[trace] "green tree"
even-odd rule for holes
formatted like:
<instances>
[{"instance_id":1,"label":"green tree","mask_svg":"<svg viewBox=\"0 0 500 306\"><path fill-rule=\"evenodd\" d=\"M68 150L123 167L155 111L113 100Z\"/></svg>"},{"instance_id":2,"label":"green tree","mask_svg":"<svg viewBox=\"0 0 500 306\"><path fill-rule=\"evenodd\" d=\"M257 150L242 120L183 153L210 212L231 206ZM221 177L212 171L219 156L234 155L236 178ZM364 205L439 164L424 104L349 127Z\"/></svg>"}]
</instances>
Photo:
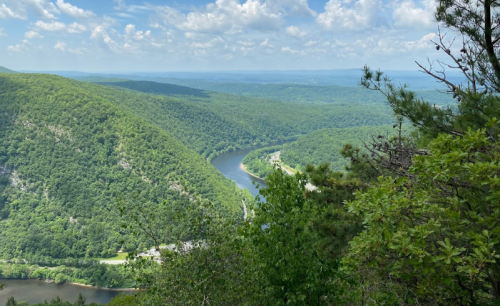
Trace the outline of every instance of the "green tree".
<instances>
[{"instance_id":1,"label":"green tree","mask_svg":"<svg viewBox=\"0 0 500 306\"><path fill-rule=\"evenodd\" d=\"M17 306L18 304L14 297L10 297L7 301L6 306Z\"/></svg>"},{"instance_id":2,"label":"green tree","mask_svg":"<svg viewBox=\"0 0 500 306\"><path fill-rule=\"evenodd\" d=\"M74 305L77 306L85 306L86 301L86 297L80 293L79 292L78 298Z\"/></svg>"},{"instance_id":3,"label":"green tree","mask_svg":"<svg viewBox=\"0 0 500 306\"><path fill-rule=\"evenodd\" d=\"M404 87L398 88L380 71L375 72L366 67L362 83L365 87L381 91L386 97L395 114L415 126L420 134L418 141L402 147L398 141L389 142L384 139L373 142L372 163L392 170L366 191L356 193L356 199L348 203L348 210L363 219L364 229L350 244L349 254L344 260L344 269L357 276L360 283L360 302L371 304L410 305L498 305L500 296L499 243L498 238L500 231L498 217L499 132L500 100L498 96L500 80L500 67L498 63L499 22L498 1L465 1L439 0L436 18L461 36L463 42L458 49L440 31L434 44L436 49L446 53L451 63L439 61L439 69L418 64L424 72L443 83L456 100L457 104L441 108L423 100ZM450 82L444 69L457 69L462 72L467 84L457 84Z\"/></svg>"},{"instance_id":4,"label":"green tree","mask_svg":"<svg viewBox=\"0 0 500 306\"><path fill-rule=\"evenodd\" d=\"M381 178L376 185L365 192L357 192L355 200L348 203L349 210L364 220L365 230L351 242L350 251L344 262L349 269L372 276L363 286L377 289L365 294L367 301L379 303L388 299L399 305L496 305L500 300L500 287L498 281L500 277L500 246L498 238L500 233L500 209L498 205L500 198L499 164L500 150L499 143L491 143L483 131L468 131L463 137L442 135L430 143L429 149L432 155L417 157L410 171L412 176L395 179L389 177Z\"/></svg>"},{"instance_id":5,"label":"green tree","mask_svg":"<svg viewBox=\"0 0 500 306\"><path fill-rule=\"evenodd\" d=\"M334 299L334 286L337 268L328 261L322 260L314 247L314 243L317 239L315 232L308 230L308 223L310 219L318 215L318 208L309 200L304 197L306 181L306 175L300 174L293 176L288 175L279 168L267 176L266 182L269 187L259 191L266 201L260 201L255 208L255 215L245 235L254 246L257 260L262 269L264 277L260 285L266 297L261 305L326 305Z\"/></svg>"}]
</instances>

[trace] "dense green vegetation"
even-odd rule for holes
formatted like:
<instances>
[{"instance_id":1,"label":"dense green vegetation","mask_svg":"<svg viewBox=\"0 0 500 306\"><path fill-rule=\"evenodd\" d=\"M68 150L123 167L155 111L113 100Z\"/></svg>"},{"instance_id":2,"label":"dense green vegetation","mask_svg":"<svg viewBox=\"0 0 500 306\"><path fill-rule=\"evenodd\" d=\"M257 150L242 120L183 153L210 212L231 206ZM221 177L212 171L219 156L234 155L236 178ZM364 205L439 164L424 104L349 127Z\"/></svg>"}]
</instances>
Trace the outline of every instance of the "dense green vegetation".
<instances>
[{"instance_id":1,"label":"dense green vegetation","mask_svg":"<svg viewBox=\"0 0 500 306\"><path fill-rule=\"evenodd\" d=\"M60 265L56 267L41 266L37 264L13 263L0 263L0 278L21 279L29 279L52 280L57 284L61 284L66 282L70 282L102 287L112 288L117 287L132 288L134 285L133 279L128 274L123 265L113 265L99 264L99 262L88 260L76 260L76 262L69 262L70 266Z\"/></svg>"},{"instance_id":2,"label":"dense green vegetation","mask_svg":"<svg viewBox=\"0 0 500 306\"><path fill-rule=\"evenodd\" d=\"M394 126L383 126L379 126L344 128L321 129L300 137L296 140L279 146L275 146L256 150L251 152L241 161L249 172L262 178L264 178L273 171L273 167L270 161L270 155L275 152L280 151L280 162L292 168L303 172L308 164L317 165L324 163L328 163L330 168L335 171L344 171L350 160L341 153L342 148L347 144L359 147L364 147L364 142L380 135L388 136L393 130Z\"/></svg>"},{"instance_id":3,"label":"dense green vegetation","mask_svg":"<svg viewBox=\"0 0 500 306\"><path fill-rule=\"evenodd\" d=\"M161 93L174 96L163 97L156 95L147 95L127 90L105 91L96 86L87 85L93 91L102 91L106 98L132 111L160 127L203 156L210 158L221 152L261 144L273 143L297 137L322 128L346 127L389 124L392 120L385 106L362 100L352 100L348 103L334 104L316 104L310 105L232 95L188 89L167 84L148 82L113 82L113 86L151 93Z\"/></svg>"},{"instance_id":4,"label":"dense green vegetation","mask_svg":"<svg viewBox=\"0 0 500 306\"><path fill-rule=\"evenodd\" d=\"M107 98L118 92L108 88L47 75L5 74L0 76L0 200L0 258L22 258L34 263L47 261L51 258L93 258L114 256L121 247L132 250L150 247L153 243L145 239L138 240L121 227L116 205L120 195L126 204L141 203L150 207L165 202L165 207L183 207L194 201L210 201L216 204L226 217L241 217L242 192L200 156L187 148L170 135Z\"/></svg>"},{"instance_id":5,"label":"dense green vegetation","mask_svg":"<svg viewBox=\"0 0 500 306\"><path fill-rule=\"evenodd\" d=\"M370 140L372 136L375 137L382 135L386 136L393 132L393 126L384 126L368 127L364 126L362 127L331 129L322 129L303 136L295 141L285 144L281 150L281 160L283 163L301 171L305 170L306 164L318 165L322 163L329 163L331 169L337 171L345 170L349 160L344 157L340 152L344 145L349 144L358 147L363 147L363 143Z\"/></svg>"},{"instance_id":6,"label":"dense green vegetation","mask_svg":"<svg viewBox=\"0 0 500 306\"><path fill-rule=\"evenodd\" d=\"M249 153L242 161L242 163L247 171L254 175L255 175L261 178L265 178L269 173L273 172L274 168L270 161L269 156L270 154L275 152L281 150L283 146L279 145L280 146L273 146L255 150Z\"/></svg>"},{"instance_id":7,"label":"dense green vegetation","mask_svg":"<svg viewBox=\"0 0 500 306\"><path fill-rule=\"evenodd\" d=\"M252 206L245 223L226 222L210 205L200 207L191 218L191 227L204 234L192 237L193 248L180 251L163 251L163 263L136 262L141 281L148 290L139 294L134 302L140 305L337 305L367 305L492 306L500 304L500 163L500 67L498 59L498 32L500 14L494 1L455 1L439 0L436 17L451 29L463 35L463 49L454 53L444 39L445 34L439 33L434 46L449 56L470 82L467 88L446 79L446 74L421 66L430 76L442 81L456 101L448 107L435 107L433 101L424 101L406 88L396 86L381 72L365 68L361 84L384 95L396 118L392 132L367 139L364 151L348 143L341 152L350 162L344 171L333 171L327 163L306 166L304 172L289 176L279 169L267 175L267 187L259 192L264 199ZM305 188L308 180L319 189L310 191ZM413 127L411 133L404 131L403 122L407 122Z\"/></svg>"},{"instance_id":8,"label":"dense green vegetation","mask_svg":"<svg viewBox=\"0 0 500 306\"><path fill-rule=\"evenodd\" d=\"M356 86L357 82L346 86L330 85L324 85L320 86L291 83L277 84L243 83L233 83L233 81L221 82L216 82L204 81L196 79L192 80L186 79L158 78L153 80L160 83L170 83L209 91L261 98L287 102L315 104L340 104L367 103L371 105L385 105L383 96L371 91L368 91ZM443 92L439 92L435 90L421 90L416 93L426 100L431 100L438 105L448 105L451 101L450 97ZM282 83L283 79L278 82Z\"/></svg>"}]
</instances>

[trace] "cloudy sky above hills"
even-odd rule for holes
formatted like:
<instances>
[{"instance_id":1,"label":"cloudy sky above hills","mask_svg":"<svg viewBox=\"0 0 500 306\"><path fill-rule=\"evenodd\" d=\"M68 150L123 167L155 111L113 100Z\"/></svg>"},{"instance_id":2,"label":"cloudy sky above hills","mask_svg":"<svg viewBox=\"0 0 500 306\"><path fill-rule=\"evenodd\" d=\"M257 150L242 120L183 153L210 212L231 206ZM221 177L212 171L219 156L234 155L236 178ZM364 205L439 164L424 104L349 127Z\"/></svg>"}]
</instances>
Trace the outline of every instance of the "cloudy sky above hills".
<instances>
[{"instance_id":1,"label":"cloudy sky above hills","mask_svg":"<svg viewBox=\"0 0 500 306\"><path fill-rule=\"evenodd\" d=\"M277 70L361 68L365 63L374 68L417 70L414 60L423 61L441 56L430 44L439 25L434 21L435 0L215 0L153 0L149 1L135 0L0 0L0 65L19 70L72 70L101 72L223 70Z\"/></svg>"}]
</instances>

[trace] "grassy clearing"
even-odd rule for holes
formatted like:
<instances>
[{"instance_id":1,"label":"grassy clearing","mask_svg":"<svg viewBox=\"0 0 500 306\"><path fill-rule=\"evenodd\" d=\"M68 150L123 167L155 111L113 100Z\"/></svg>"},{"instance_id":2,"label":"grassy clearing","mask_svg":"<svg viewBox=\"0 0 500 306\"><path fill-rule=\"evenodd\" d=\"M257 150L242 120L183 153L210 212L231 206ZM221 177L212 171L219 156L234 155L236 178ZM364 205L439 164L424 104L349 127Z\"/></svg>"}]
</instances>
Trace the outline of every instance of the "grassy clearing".
<instances>
[{"instance_id":1,"label":"grassy clearing","mask_svg":"<svg viewBox=\"0 0 500 306\"><path fill-rule=\"evenodd\" d=\"M102 261L103 260L108 260L106 261L113 260L126 260L128 255L128 253L124 252L122 253L117 253L117 256L109 258L97 258L96 260Z\"/></svg>"}]
</instances>

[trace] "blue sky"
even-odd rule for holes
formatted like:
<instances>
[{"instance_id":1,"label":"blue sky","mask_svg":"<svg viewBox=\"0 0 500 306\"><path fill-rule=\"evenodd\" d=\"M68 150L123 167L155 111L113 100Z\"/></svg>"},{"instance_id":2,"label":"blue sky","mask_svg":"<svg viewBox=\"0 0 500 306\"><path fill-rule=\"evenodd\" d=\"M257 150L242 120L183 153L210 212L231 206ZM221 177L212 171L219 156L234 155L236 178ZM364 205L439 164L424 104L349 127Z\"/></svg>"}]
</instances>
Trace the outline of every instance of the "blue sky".
<instances>
[{"instance_id":1,"label":"blue sky","mask_svg":"<svg viewBox=\"0 0 500 306\"><path fill-rule=\"evenodd\" d=\"M366 64L374 68L416 70L415 60L425 62L440 56L429 41L434 38L438 25L434 20L435 0L175 0L0 0L0 65L19 70L73 70L93 72L250 70L306 70L359 68Z\"/></svg>"}]
</instances>

